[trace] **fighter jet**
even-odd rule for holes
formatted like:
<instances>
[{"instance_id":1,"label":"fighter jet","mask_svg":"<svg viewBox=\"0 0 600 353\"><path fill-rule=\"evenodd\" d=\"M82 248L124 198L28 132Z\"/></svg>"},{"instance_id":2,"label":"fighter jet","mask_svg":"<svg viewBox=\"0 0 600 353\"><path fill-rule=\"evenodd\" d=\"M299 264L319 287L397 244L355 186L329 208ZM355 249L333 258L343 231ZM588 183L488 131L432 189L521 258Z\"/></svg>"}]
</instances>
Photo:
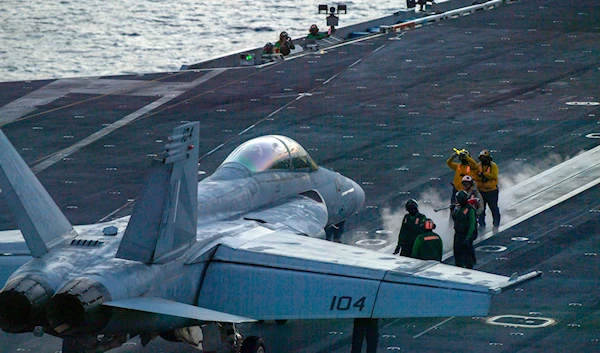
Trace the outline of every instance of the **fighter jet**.
<instances>
[{"instance_id":1,"label":"fighter jet","mask_svg":"<svg viewBox=\"0 0 600 353\"><path fill-rule=\"evenodd\" d=\"M234 352L266 352L262 338L253 335L243 340L235 328L236 323L270 320L466 316L487 315L492 295L537 274L507 277L454 267L436 262L393 256L324 240L324 229L345 220L361 208L365 198L362 188L355 182L334 171L318 166L302 146L288 137L273 135L252 139L237 147L211 176L198 182L199 123L193 122L174 129L162 154L156 160L131 216L100 224L72 226L4 134L0 130L0 187L11 208L32 258L11 274L0 292L0 329L10 333L46 333L63 338L63 353L100 352L120 346L131 337L139 335L144 345L159 335L168 340L184 342L202 350L215 342ZM15 231L0 232L0 252L7 252L6 241Z\"/></svg>"}]
</instances>

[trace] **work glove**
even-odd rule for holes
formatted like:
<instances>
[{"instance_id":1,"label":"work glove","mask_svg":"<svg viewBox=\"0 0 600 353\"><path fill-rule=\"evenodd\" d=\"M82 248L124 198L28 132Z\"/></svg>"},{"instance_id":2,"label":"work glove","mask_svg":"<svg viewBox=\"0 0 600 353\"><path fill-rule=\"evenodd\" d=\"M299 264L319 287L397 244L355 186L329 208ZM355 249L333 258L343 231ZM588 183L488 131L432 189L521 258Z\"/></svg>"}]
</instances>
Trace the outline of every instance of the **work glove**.
<instances>
[{"instance_id":1,"label":"work glove","mask_svg":"<svg viewBox=\"0 0 600 353\"><path fill-rule=\"evenodd\" d=\"M468 238L465 238L463 241L463 245L466 246L471 246L472 244L472 240Z\"/></svg>"}]
</instances>

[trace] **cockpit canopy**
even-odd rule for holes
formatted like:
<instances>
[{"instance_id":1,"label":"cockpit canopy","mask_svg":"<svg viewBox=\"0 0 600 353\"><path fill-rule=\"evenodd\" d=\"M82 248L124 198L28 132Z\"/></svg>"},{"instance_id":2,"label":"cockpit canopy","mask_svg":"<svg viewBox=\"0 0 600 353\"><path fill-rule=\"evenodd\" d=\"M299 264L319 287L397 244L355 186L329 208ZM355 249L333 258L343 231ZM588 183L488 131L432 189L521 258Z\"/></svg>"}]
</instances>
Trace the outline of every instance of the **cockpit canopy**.
<instances>
[{"instance_id":1,"label":"cockpit canopy","mask_svg":"<svg viewBox=\"0 0 600 353\"><path fill-rule=\"evenodd\" d=\"M229 163L235 163L243 165L253 173L263 172L268 170L287 171L310 171L319 169L317 165L302 146L295 141L287 137L278 135L269 135L256 138L248 141L237 147L224 161L221 165Z\"/></svg>"}]
</instances>

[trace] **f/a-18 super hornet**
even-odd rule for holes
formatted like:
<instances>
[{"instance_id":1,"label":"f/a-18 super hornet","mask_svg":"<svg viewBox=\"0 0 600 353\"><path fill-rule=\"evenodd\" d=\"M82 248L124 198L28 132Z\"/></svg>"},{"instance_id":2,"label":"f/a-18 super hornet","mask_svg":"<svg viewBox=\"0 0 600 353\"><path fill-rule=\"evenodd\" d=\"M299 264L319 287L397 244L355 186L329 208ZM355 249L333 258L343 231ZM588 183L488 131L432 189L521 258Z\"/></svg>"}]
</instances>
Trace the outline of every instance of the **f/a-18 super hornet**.
<instances>
[{"instance_id":1,"label":"f/a-18 super hornet","mask_svg":"<svg viewBox=\"0 0 600 353\"><path fill-rule=\"evenodd\" d=\"M216 344L236 352L265 352L262 338L251 336L243 340L235 328L236 323L266 320L467 316L487 314L492 295L532 275L507 277L454 267L435 262L392 256L323 240L324 228L342 222L362 206L366 195L358 184L336 172L318 166L298 143L284 136L264 136L246 142L235 149L212 175L198 182L199 125L197 121L175 128L162 155L157 159L131 216L100 224L72 226L8 140L0 130L0 187L12 210L32 257L7 278L0 295L0 327L8 333L43 332L63 338L63 352L101 352L121 345L132 336L139 335L144 345L159 335L167 340L182 341L200 349L213 350L209 345Z\"/></svg>"}]
</instances>

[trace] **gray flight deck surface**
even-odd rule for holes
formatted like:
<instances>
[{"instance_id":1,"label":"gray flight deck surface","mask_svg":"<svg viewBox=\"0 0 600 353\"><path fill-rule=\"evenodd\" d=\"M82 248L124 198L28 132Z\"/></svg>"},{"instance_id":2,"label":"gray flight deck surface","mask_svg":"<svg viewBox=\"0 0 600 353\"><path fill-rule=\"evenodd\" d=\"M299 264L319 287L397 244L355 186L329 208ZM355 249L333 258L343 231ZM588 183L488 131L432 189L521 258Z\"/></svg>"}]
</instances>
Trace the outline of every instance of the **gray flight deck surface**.
<instances>
[{"instance_id":1,"label":"gray flight deck surface","mask_svg":"<svg viewBox=\"0 0 600 353\"><path fill-rule=\"evenodd\" d=\"M600 5L597 1L527 0L405 31L378 35L354 43L288 59L262 68L247 67L216 71L197 71L81 79L0 83L0 113L1 127L73 224L85 224L128 214L149 166L147 154L157 153L164 144L163 138L182 121L200 120L201 132L200 169L210 175L233 148L251 138L266 134L281 134L295 139L308 150L317 163L334 168L362 185L367 197L364 209L346 223L345 241L353 243L360 238L386 238L375 231L384 229L381 213L385 206L400 210L406 198L419 196L425 189L434 188L449 196L452 173L444 162L454 147L469 149L473 154L490 147L503 175L516 174L515 160L532 166L556 153L564 158L599 146L600 123L600 62ZM542 328L497 326L486 323L485 318L444 318L388 320L380 322L380 352L600 352L600 187L595 186L477 245L507 246L506 252L478 252L478 270L506 275L541 270L545 275L493 297L490 315L523 315L536 323L547 317L557 322ZM242 325L242 333L263 336L271 352L349 352L352 326L350 319ZM0 334L0 352L54 352L61 349L59 338ZM158 339L143 349L137 338L114 352L194 352L192 348ZM81 149L67 149L120 119L130 123L81 145ZM3 200L0 201L0 228L17 228Z\"/></svg>"}]
</instances>

